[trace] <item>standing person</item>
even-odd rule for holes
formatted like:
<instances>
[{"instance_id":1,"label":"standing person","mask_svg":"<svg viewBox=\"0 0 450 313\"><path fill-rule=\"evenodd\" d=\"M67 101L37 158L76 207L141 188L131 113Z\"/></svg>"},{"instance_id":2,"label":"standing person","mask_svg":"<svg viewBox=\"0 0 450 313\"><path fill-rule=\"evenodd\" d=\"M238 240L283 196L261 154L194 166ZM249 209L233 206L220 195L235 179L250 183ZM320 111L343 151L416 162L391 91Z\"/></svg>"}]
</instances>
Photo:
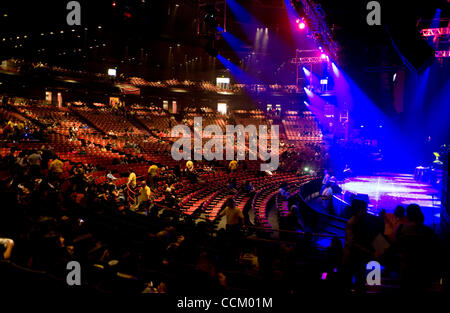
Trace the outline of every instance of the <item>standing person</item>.
<instances>
[{"instance_id":1,"label":"standing person","mask_svg":"<svg viewBox=\"0 0 450 313\"><path fill-rule=\"evenodd\" d=\"M129 170L129 175L127 185L131 188L133 191L136 186L136 180L137 178L135 173L133 169L131 167Z\"/></svg>"},{"instance_id":2,"label":"standing person","mask_svg":"<svg viewBox=\"0 0 450 313\"><path fill-rule=\"evenodd\" d=\"M64 163L57 157L49 164L49 170L53 178L58 179L63 172Z\"/></svg>"},{"instance_id":3,"label":"standing person","mask_svg":"<svg viewBox=\"0 0 450 313\"><path fill-rule=\"evenodd\" d=\"M320 193L321 195L323 191L326 187L326 186L330 180L331 176L328 172L329 171L325 169L324 172L324 176L322 182L322 187L320 191Z\"/></svg>"},{"instance_id":4,"label":"standing person","mask_svg":"<svg viewBox=\"0 0 450 313\"><path fill-rule=\"evenodd\" d=\"M323 206L324 206L328 214L335 214L333 207L333 194L334 194L331 181L330 183L329 181L325 186L325 187L321 193L321 198L323 202Z\"/></svg>"},{"instance_id":5,"label":"standing person","mask_svg":"<svg viewBox=\"0 0 450 313\"><path fill-rule=\"evenodd\" d=\"M231 173L235 171L237 169L238 163L236 160L232 160L231 162L230 160L229 166L229 170Z\"/></svg>"},{"instance_id":6,"label":"standing person","mask_svg":"<svg viewBox=\"0 0 450 313\"><path fill-rule=\"evenodd\" d=\"M243 193L249 196L249 199L243 209L244 220L244 224L247 225L253 226L253 225L250 220L249 213L249 212L252 207L253 198L255 194L255 192L254 188L252 184L249 180L246 180L244 184L241 187Z\"/></svg>"},{"instance_id":7,"label":"standing person","mask_svg":"<svg viewBox=\"0 0 450 313\"><path fill-rule=\"evenodd\" d=\"M151 199L151 190L146 181L145 180L139 191L138 199L136 207L136 209L144 208L142 209L148 209L150 203L149 203Z\"/></svg>"},{"instance_id":8,"label":"standing person","mask_svg":"<svg viewBox=\"0 0 450 313\"><path fill-rule=\"evenodd\" d=\"M191 161L187 161L186 163L186 167L185 172L187 177L192 183L196 183L198 182L198 178L194 168L194 163Z\"/></svg>"},{"instance_id":9,"label":"standing person","mask_svg":"<svg viewBox=\"0 0 450 313\"><path fill-rule=\"evenodd\" d=\"M131 207L136 206L137 204L135 188L136 188L136 182L137 178L135 173L133 169L131 167L129 170L129 175L127 183L127 189L128 201Z\"/></svg>"},{"instance_id":10,"label":"standing person","mask_svg":"<svg viewBox=\"0 0 450 313\"><path fill-rule=\"evenodd\" d=\"M237 191L237 181L235 177L233 177L230 182L229 184L229 188L232 193L236 193Z\"/></svg>"},{"instance_id":11,"label":"standing person","mask_svg":"<svg viewBox=\"0 0 450 313\"><path fill-rule=\"evenodd\" d=\"M158 166L154 164L148 168L147 180L149 185L152 189L156 189L157 185L157 182Z\"/></svg>"},{"instance_id":12,"label":"standing person","mask_svg":"<svg viewBox=\"0 0 450 313\"><path fill-rule=\"evenodd\" d=\"M28 162L30 165L31 172L34 177L38 177L40 175L41 163L42 158L41 156L41 152L39 152L35 150L33 150L31 154L28 157Z\"/></svg>"},{"instance_id":13,"label":"standing person","mask_svg":"<svg viewBox=\"0 0 450 313\"><path fill-rule=\"evenodd\" d=\"M235 202L233 199L234 198L230 198L226 201L225 205L225 209L218 215L221 216L226 216L226 230L232 233L238 233L244 221L244 217L242 212L236 207Z\"/></svg>"},{"instance_id":14,"label":"standing person","mask_svg":"<svg viewBox=\"0 0 450 313\"><path fill-rule=\"evenodd\" d=\"M373 258L374 254L369 237L367 226L365 223L365 217L367 210L367 203L361 200L356 199L352 201L351 206L352 217L348 221L346 225L345 238L345 242L343 252L343 268L346 282L349 289L355 289L356 292L365 292L365 280L366 282L365 272L366 264ZM352 286L352 280L354 276L354 286Z\"/></svg>"},{"instance_id":15,"label":"standing person","mask_svg":"<svg viewBox=\"0 0 450 313\"><path fill-rule=\"evenodd\" d=\"M279 193L283 201L284 200L288 200L289 194L289 192L287 190L288 186L286 182L283 182L280 186Z\"/></svg>"},{"instance_id":16,"label":"standing person","mask_svg":"<svg viewBox=\"0 0 450 313\"><path fill-rule=\"evenodd\" d=\"M288 214L285 216L280 216L279 228L283 230L291 231L284 233L280 233L280 239L288 241L295 241L298 237L297 230L304 230L304 226L299 217L299 210L298 206L294 204L290 208Z\"/></svg>"},{"instance_id":17,"label":"standing person","mask_svg":"<svg viewBox=\"0 0 450 313\"><path fill-rule=\"evenodd\" d=\"M439 252L439 240L436 235L430 227L424 225L424 217L420 207L416 204L409 204L406 209L406 215L409 223L400 225L397 230L396 239L396 246L400 255L400 275L402 291L409 293L421 293L426 291L438 273L440 267L438 254Z\"/></svg>"},{"instance_id":18,"label":"standing person","mask_svg":"<svg viewBox=\"0 0 450 313\"><path fill-rule=\"evenodd\" d=\"M400 225L406 224L410 223L409 222L405 215L405 209L402 205L398 205L394 211L394 213L387 213L384 211L380 212L380 216L383 218L385 227L384 233L386 237L391 241L389 242L393 242L397 239L395 237L398 229Z\"/></svg>"}]
</instances>

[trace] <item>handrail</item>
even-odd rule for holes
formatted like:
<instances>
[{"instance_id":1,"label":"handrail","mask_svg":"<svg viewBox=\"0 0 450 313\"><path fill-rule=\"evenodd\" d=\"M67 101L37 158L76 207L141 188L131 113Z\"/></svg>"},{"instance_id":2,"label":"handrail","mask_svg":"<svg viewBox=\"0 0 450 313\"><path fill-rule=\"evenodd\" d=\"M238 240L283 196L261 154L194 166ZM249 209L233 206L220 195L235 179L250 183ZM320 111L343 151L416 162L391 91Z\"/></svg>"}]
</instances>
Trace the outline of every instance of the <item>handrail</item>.
<instances>
[{"instance_id":1,"label":"handrail","mask_svg":"<svg viewBox=\"0 0 450 313\"><path fill-rule=\"evenodd\" d=\"M128 182L127 185L126 183L127 189L128 203L130 207L136 204L136 200L134 196L135 196L136 192L134 192L130 187Z\"/></svg>"},{"instance_id":2,"label":"handrail","mask_svg":"<svg viewBox=\"0 0 450 313\"><path fill-rule=\"evenodd\" d=\"M266 227L254 226L245 226L245 228L251 229L262 230L266 230L283 233L287 233L304 235L309 232L299 231L287 230L271 228ZM313 236L322 237L337 237L343 239L344 239L344 237L330 234L316 233L312 233Z\"/></svg>"}]
</instances>

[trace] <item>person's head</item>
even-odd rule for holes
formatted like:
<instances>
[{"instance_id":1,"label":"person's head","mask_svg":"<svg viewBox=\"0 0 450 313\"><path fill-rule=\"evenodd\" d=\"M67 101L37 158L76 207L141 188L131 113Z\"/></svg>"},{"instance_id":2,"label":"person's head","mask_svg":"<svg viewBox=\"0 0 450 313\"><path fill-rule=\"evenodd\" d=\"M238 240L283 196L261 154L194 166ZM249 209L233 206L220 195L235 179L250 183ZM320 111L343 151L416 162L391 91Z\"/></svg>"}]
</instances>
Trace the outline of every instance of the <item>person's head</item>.
<instances>
[{"instance_id":1,"label":"person's head","mask_svg":"<svg viewBox=\"0 0 450 313\"><path fill-rule=\"evenodd\" d=\"M129 172L131 173L135 173L134 172L133 168L129 168Z\"/></svg>"},{"instance_id":2,"label":"person's head","mask_svg":"<svg viewBox=\"0 0 450 313\"><path fill-rule=\"evenodd\" d=\"M299 209L297 205L292 205L290 208L290 214L292 214L296 216L298 216L299 213Z\"/></svg>"},{"instance_id":3,"label":"person's head","mask_svg":"<svg viewBox=\"0 0 450 313\"><path fill-rule=\"evenodd\" d=\"M415 204L411 204L407 206L406 211L406 215L409 221L410 221L414 223L421 224L424 222L424 216L419 205Z\"/></svg>"},{"instance_id":4,"label":"person's head","mask_svg":"<svg viewBox=\"0 0 450 313\"><path fill-rule=\"evenodd\" d=\"M365 201L358 199L353 199L351 203L351 208L352 216L355 216L360 215L365 213L367 209L367 204Z\"/></svg>"},{"instance_id":5,"label":"person's head","mask_svg":"<svg viewBox=\"0 0 450 313\"><path fill-rule=\"evenodd\" d=\"M338 248L342 248L342 243L340 239L338 239L340 238L336 236L332 238L331 242L330 247Z\"/></svg>"},{"instance_id":6,"label":"person's head","mask_svg":"<svg viewBox=\"0 0 450 313\"><path fill-rule=\"evenodd\" d=\"M235 203L234 199L230 197L230 198L227 199L225 205L227 207L233 208L235 207Z\"/></svg>"},{"instance_id":7,"label":"person's head","mask_svg":"<svg viewBox=\"0 0 450 313\"><path fill-rule=\"evenodd\" d=\"M305 232L304 237L304 241L307 243L313 243L313 234L310 232Z\"/></svg>"},{"instance_id":8,"label":"person's head","mask_svg":"<svg viewBox=\"0 0 450 313\"><path fill-rule=\"evenodd\" d=\"M196 270L204 272L208 274L212 277L215 277L216 273L215 258L211 255L206 252L201 252L197 260L196 266Z\"/></svg>"},{"instance_id":9,"label":"person's head","mask_svg":"<svg viewBox=\"0 0 450 313\"><path fill-rule=\"evenodd\" d=\"M396 218L401 218L405 217L405 208L403 206L399 205L398 204L394 211L394 216L398 217Z\"/></svg>"}]
</instances>

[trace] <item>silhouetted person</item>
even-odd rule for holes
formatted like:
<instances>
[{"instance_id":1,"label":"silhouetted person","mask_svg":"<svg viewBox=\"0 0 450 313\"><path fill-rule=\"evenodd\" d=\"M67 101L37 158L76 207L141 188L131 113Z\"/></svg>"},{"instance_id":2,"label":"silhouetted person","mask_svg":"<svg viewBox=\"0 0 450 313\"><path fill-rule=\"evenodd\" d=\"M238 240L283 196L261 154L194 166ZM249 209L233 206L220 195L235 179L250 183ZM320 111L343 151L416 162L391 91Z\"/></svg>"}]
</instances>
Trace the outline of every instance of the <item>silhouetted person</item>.
<instances>
[{"instance_id":1,"label":"silhouetted person","mask_svg":"<svg viewBox=\"0 0 450 313\"><path fill-rule=\"evenodd\" d=\"M365 272L366 264L372 259L374 252L370 244L368 232L366 228L365 218L367 207L367 203L361 200L353 199L351 206L352 217L348 221L346 225L346 231L344 248L343 253L343 269L347 288L353 289L357 292L364 292L365 284ZM354 285L352 286L353 276L354 278Z\"/></svg>"},{"instance_id":2,"label":"silhouetted person","mask_svg":"<svg viewBox=\"0 0 450 313\"><path fill-rule=\"evenodd\" d=\"M402 291L419 293L424 291L432 282L434 272L439 266L437 262L438 241L432 229L424 225L424 217L420 207L416 204L410 204L406 209L407 218L409 223L400 225L396 233L397 248L400 254L400 274Z\"/></svg>"}]
</instances>

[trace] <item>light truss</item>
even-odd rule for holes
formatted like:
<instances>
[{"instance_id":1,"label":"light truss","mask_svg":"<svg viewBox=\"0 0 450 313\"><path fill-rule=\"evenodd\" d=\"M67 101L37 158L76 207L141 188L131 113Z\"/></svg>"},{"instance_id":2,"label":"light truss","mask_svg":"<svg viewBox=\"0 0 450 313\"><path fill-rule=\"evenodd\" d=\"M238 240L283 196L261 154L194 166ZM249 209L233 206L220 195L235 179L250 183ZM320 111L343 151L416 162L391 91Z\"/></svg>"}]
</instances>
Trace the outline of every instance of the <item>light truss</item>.
<instances>
[{"instance_id":1,"label":"light truss","mask_svg":"<svg viewBox=\"0 0 450 313\"><path fill-rule=\"evenodd\" d=\"M432 28L424 29L420 30L421 35L424 37L432 37L430 36L437 37L446 35L450 35L450 27L445 27L447 28Z\"/></svg>"},{"instance_id":2,"label":"light truss","mask_svg":"<svg viewBox=\"0 0 450 313\"><path fill-rule=\"evenodd\" d=\"M320 5L316 3L312 0L300 0L304 8L304 12L307 16L309 21L308 25L313 33L320 36L319 40L324 49L331 58L335 60L337 59L337 45L334 41L330 30L329 29L325 20L325 14L322 9Z\"/></svg>"},{"instance_id":3,"label":"light truss","mask_svg":"<svg viewBox=\"0 0 450 313\"><path fill-rule=\"evenodd\" d=\"M446 50L442 51L435 51L435 57L438 58L450 57L450 50Z\"/></svg>"},{"instance_id":4,"label":"light truss","mask_svg":"<svg viewBox=\"0 0 450 313\"><path fill-rule=\"evenodd\" d=\"M324 61L320 58L322 57L300 57L298 58L293 58L291 61L292 64L301 64L299 65L307 64L311 64L320 63Z\"/></svg>"}]
</instances>

